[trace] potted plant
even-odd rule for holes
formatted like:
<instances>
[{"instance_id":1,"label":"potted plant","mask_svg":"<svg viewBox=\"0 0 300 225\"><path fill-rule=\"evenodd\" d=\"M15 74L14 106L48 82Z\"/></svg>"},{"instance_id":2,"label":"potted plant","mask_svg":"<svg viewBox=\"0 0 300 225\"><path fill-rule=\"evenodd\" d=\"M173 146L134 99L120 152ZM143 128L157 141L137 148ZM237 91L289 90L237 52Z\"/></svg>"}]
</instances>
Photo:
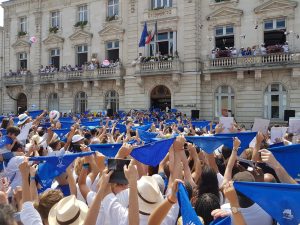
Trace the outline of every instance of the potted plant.
<instances>
[{"instance_id":1,"label":"potted plant","mask_svg":"<svg viewBox=\"0 0 300 225\"><path fill-rule=\"evenodd\" d=\"M118 15L115 14L111 16L107 16L106 21L110 22L109 21L117 20L118 19Z\"/></svg>"},{"instance_id":2,"label":"potted plant","mask_svg":"<svg viewBox=\"0 0 300 225\"><path fill-rule=\"evenodd\" d=\"M86 26L88 22L89 21L79 21L73 26L76 27L80 27L81 29L85 28L83 27Z\"/></svg>"},{"instance_id":3,"label":"potted plant","mask_svg":"<svg viewBox=\"0 0 300 225\"><path fill-rule=\"evenodd\" d=\"M18 33L18 37L21 37L26 35L27 33L28 32L20 31Z\"/></svg>"},{"instance_id":4,"label":"potted plant","mask_svg":"<svg viewBox=\"0 0 300 225\"><path fill-rule=\"evenodd\" d=\"M55 27L51 27L49 28L49 32L52 33L56 34L58 31L59 29L56 25Z\"/></svg>"}]
</instances>

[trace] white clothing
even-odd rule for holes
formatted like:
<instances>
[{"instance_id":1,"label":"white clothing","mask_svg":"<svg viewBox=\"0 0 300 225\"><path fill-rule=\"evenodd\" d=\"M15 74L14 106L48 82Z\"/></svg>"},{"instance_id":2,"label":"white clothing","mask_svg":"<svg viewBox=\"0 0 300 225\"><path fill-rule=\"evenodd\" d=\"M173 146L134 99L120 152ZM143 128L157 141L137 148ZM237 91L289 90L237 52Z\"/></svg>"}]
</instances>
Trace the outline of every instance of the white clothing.
<instances>
[{"instance_id":1,"label":"white clothing","mask_svg":"<svg viewBox=\"0 0 300 225\"><path fill-rule=\"evenodd\" d=\"M11 158L5 169L5 173L11 183L10 182L10 186L14 189L18 186L22 186L22 178L21 174L19 170L19 166L24 160L25 156L16 156L12 158Z\"/></svg>"},{"instance_id":2,"label":"white clothing","mask_svg":"<svg viewBox=\"0 0 300 225\"><path fill-rule=\"evenodd\" d=\"M24 225L43 225L43 223L40 215L36 209L34 207L32 202L24 202L22 208L22 209L20 213L21 221L23 224Z\"/></svg>"},{"instance_id":3,"label":"white clothing","mask_svg":"<svg viewBox=\"0 0 300 225\"><path fill-rule=\"evenodd\" d=\"M21 128L20 133L17 137L17 141L18 140L24 145L26 144L26 140L28 137L30 129L32 128L33 122L30 122L26 124Z\"/></svg>"},{"instance_id":4,"label":"white clothing","mask_svg":"<svg viewBox=\"0 0 300 225\"><path fill-rule=\"evenodd\" d=\"M240 208L241 213L243 216L247 225L272 225L273 223L272 217L263 210L260 206L255 203L253 205L247 208ZM228 203L221 206L221 209L231 212L230 208L231 208L229 203ZM230 224L234 225L233 221L233 217L231 216L232 217L231 219L232 223Z\"/></svg>"}]
</instances>

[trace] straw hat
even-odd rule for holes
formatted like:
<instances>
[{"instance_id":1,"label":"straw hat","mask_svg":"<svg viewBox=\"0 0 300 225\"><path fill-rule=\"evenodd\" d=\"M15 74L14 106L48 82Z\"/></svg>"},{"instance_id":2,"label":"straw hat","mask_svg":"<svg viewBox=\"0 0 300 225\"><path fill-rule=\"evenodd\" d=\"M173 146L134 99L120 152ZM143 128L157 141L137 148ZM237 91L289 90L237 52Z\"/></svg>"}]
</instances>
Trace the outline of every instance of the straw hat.
<instances>
[{"instance_id":1,"label":"straw hat","mask_svg":"<svg viewBox=\"0 0 300 225\"><path fill-rule=\"evenodd\" d=\"M25 113L18 116L19 121L18 121L17 125L21 125L25 123L30 117L26 114Z\"/></svg>"},{"instance_id":2,"label":"straw hat","mask_svg":"<svg viewBox=\"0 0 300 225\"><path fill-rule=\"evenodd\" d=\"M49 213L48 217L48 221L50 225L58 225L62 224L77 225L81 225L83 224L87 214L88 210L88 206L84 203L81 201L76 199L75 195L71 195L62 199L56 204L52 207Z\"/></svg>"},{"instance_id":3,"label":"straw hat","mask_svg":"<svg viewBox=\"0 0 300 225\"><path fill-rule=\"evenodd\" d=\"M148 176L142 176L137 185L138 193L138 197L139 209L140 213L146 215L150 215L156 207L160 205L160 204L164 199L161 192L157 182L154 177Z\"/></svg>"}]
</instances>

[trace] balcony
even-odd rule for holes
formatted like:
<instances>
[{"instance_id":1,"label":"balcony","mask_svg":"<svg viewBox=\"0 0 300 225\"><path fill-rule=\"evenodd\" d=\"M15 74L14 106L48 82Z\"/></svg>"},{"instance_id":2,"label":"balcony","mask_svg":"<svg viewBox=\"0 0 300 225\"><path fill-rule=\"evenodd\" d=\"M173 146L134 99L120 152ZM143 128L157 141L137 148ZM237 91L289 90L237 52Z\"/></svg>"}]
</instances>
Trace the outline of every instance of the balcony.
<instances>
[{"instance_id":1,"label":"balcony","mask_svg":"<svg viewBox=\"0 0 300 225\"><path fill-rule=\"evenodd\" d=\"M295 64L300 64L300 53L275 53L277 54L260 55L256 56L234 57L219 58L207 60L204 65L204 72L221 72L230 70L230 71L234 70L238 70L242 68L247 69L247 68L251 69L255 68L260 69L290 67L294 67Z\"/></svg>"},{"instance_id":2,"label":"balcony","mask_svg":"<svg viewBox=\"0 0 300 225\"><path fill-rule=\"evenodd\" d=\"M181 74L183 71L183 64L179 59L175 58L174 60L161 61L151 62L137 63L136 66L136 74L140 74L141 76L154 75L162 75L167 73L168 74Z\"/></svg>"},{"instance_id":3,"label":"balcony","mask_svg":"<svg viewBox=\"0 0 300 225\"><path fill-rule=\"evenodd\" d=\"M147 21L152 20L163 19L173 17L177 17L178 15L177 8L173 7L166 7L168 8L153 9L145 10L144 15L144 20Z\"/></svg>"},{"instance_id":4,"label":"balcony","mask_svg":"<svg viewBox=\"0 0 300 225\"><path fill-rule=\"evenodd\" d=\"M39 74L39 79L40 83L59 82L70 82L79 80L80 81L85 81L104 80L117 79L122 77L123 75L122 71L123 73L122 67L118 66L117 67L107 68L101 68L93 70L77 71L64 72L50 73Z\"/></svg>"},{"instance_id":5,"label":"balcony","mask_svg":"<svg viewBox=\"0 0 300 225\"><path fill-rule=\"evenodd\" d=\"M3 82L5 86L12 86L25 85L27 83L32 83L33 79L33 76L31 74L27 73L28 74L5 74L3 78Z\"/></svg>"}]
</instances>

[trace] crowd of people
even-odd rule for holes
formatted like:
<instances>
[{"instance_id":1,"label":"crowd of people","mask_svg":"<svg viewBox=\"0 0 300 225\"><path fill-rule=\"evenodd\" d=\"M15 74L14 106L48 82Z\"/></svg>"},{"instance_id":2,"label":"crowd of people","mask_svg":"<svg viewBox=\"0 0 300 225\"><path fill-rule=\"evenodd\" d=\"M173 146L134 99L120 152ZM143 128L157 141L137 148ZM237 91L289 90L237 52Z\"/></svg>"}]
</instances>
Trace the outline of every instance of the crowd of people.
<instances>
[{"instance_id":1,"label":"crowd of people","mask_svg":"<svg viewBox=\"0 0 300 225\"><path fill-rule=\"evenodd\" d=\"M63 66L59 69L52 65L45 66L41 65L39 70L39 74L43 75L44 74L51 74L59 72L65 72L63 73L78 71L82 72L85 71L93 71L102 68L112 68L116 67L120 65L120 61L118 60L112 61L114 60L105 60L101 63L100 63L97 61L91 61L83 65L77 65L73 66L69 65Z\"/></svg>"},{"instance_id":2,"label":"crowd of people","mask_svg":"<svg viewBox=\"0 0 300 225\"><path fill-rule=\"evenodd\" d=\"M5 76L8 77L18 76L20 77L24 76L31 75L31 72L25 68L25 69L22 68L20 69L15 72L14 72L11 70L10 69L8 73L5 73Z\"/></svg>"},{"instance_id":3,"label":"crowd of people","mask_svg":"<svg viewBox=\"0 0 300 225\"><path fill-rule=\"evenodd\" d=\"M263 182L271 185L276 183L291 184L297 188L298 184L274 155L272 151L267 149L273 144L300 147L291 141L292 134L287 134L275 143L270 142L270 133L248 132L244 126L234 123L227 134L231 138L225 137L223 124L206 121L192 121L185 114L170 110L169 112L132 110L128 113L120 112L109 118L103 113L75 115L60 114L56 111L46 112L36 116L26 112L16 117L2 117L0 149L1 172L0 193L0 225L22 224L27 225L122 225L154 225L199 224L270 225L280 222L277 217L243 192L235 185L243 182L247 185ZM293 215L294 222L281 224L296 224L300 223L295 211L287 211L286 216ZM252 145L245 140L244 135L253 135L251 139ZM287 199L284 207L289 207ZM271 204L272 209L277 207Z\"/></svg>"},{"instance_id":4,"label":"crowd of people","mask_svg":"<svg viewBox=\"0 0 300 225\"><path fill-rule=\"evenodd\" d=\"M220 48L216 48L212 50L211 57L213 59L217 58L230 57L244 57L260 55L265 55L275 53L289 53L289 47L288 42L286 42L282 45L275 45L267 46L266 48L265 44L261 44L260 46L256 46L250 47L245 48L243 47L238 50L234 47L229 47L231 48L226 47L225 50L221 50Z\"/></svg>"}]
</instances>

